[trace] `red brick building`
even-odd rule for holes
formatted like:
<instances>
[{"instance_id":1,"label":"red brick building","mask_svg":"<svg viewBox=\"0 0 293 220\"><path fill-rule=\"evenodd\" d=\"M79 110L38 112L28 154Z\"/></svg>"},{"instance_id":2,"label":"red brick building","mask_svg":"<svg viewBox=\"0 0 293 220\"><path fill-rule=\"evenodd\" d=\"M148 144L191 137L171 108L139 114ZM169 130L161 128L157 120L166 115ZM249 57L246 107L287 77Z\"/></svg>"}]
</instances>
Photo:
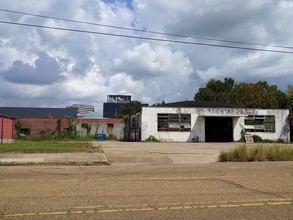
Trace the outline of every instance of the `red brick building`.
<instances>
[{"instance_id":1,"label":"red brick building","mask_svg":"<svg viewBox=\"0 0 293 220\"><path fill-rule=\"evenodd\" d=\"M10 117L3 115L0 114L0 143L10 143L14 141L14 119Z\"/></svg>"}]
</instances>

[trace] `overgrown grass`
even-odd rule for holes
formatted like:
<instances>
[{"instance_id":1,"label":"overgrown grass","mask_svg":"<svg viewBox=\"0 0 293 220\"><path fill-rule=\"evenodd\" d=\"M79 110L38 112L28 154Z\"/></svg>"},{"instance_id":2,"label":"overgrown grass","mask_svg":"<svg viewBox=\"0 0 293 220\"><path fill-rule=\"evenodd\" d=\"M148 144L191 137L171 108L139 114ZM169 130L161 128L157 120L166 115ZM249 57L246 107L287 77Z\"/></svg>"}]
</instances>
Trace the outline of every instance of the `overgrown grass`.
<instances>
[{"instance_id":1,"label":"overgrown grass","mask_svg":"<svg viewBox=\"0 0 293 220\"><path fill-rule=\"evenodd\" d=\"M20 137L16 140L23 141L34 141L32 142L39 141L59 141L91 141L96 140L96 135L89 135L83 136L71 137L59 135L42 135L38 136L26 136Z\"/></svg>"},{"instance_id":2,"label":"overgrown grass","mask_svg":"<svg viewBox=\"0 0 293 220\"><path fill-rule=\"evenodd\" d=\"M260 145L254 146L240 145L240 146L232 150L228 151L223 151L220 153L219 160L221 162L226 162L230 161L235 162L241 162L262 161L293 161L293 146L291 145L274 145L268 146Z\"/></svg>"},{"instance_id":3,"label":"overgrown grass","mask_svg":"<svg viewBox=\"0 0 293 220\"><path fill-rule=\"evenodd\" d=\"M90 142L74 141L24 141L22 142L17 142L6 144L0 144L0 153L16 152L17 153L52 153L73 152L100 152L103 150L99 147L93 146Z\"/></svg>"}]
</instances>

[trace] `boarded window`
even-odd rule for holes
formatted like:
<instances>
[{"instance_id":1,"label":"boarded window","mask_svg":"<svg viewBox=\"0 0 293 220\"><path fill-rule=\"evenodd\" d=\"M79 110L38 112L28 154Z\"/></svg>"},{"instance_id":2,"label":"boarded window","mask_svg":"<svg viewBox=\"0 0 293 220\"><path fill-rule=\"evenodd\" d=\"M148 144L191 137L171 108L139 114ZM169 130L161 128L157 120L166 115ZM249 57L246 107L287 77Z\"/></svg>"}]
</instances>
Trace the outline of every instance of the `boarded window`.
<instances>
[{"instance_id":1,"label":"boarded window","mask_svg":"<svg viewBox=\"0 0 293 220\"><path fill-rule=\"evenodd\" d=\"M267 133L271 132L275 132L275 116L270 116L258 115L256 116L249 116L245 117L245 131L248 132L267 132Z\"/></svg>"},{"instance_id":2,"label":"boarded window","mask_svg":"<svg viewBox=\"0 0 293 220\"><path fill-rule=\"evenodd\" d=\"M111 129L111 131L114 127L114 124L112 123L108 123L107 125L107 129Z\"/></svg>"},{"instance_id":3,"label":"boarded window","mask_svg":"<svg viewBox=\"0 0 293 220\"><path fill-rule=\"evenodd\" d=\"M158 131L190 131L191 129L191 115L189 114L158 114Z\"/></svg>"},{"instance_id":4,"label":"boarded window","mask_svg":"<svg viewBox=\"0 0 293 220\"><path fill-rule=\"evenodd\" d=\"M21 128L20 131L20 135L23 136L30 136L30 128Z\"/></svg>"}]
</instances>

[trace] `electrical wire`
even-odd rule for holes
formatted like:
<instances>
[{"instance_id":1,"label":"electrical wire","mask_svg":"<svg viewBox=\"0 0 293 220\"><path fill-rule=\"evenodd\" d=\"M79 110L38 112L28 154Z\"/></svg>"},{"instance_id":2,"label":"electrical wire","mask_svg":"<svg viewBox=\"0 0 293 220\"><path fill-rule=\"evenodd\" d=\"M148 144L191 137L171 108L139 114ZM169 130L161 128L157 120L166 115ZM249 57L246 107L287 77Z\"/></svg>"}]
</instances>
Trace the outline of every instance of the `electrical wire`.
<instances>
[{"instance_id":1,"label":"electrical wire","mask_svg":"<svg viewBox=\"0 0 293 220\"><path fill-rule=\"evenodd\" d=\"M101 35L119 37L136 39L143 40L156 41L172 43L176 43L194 45L207 46L214 47L229 48L245 50L258 51L267 52L271 52L289 54L293 54L293 51L274 50L257 48L245 47L234 46L228 45L213 44L207 43L203 43L187 41L172 40L168 39L156 38L137 36L128 35L122 34L118 34L103 32L92 31L77 29L65 28L48 26L42 25L32 24L13 22L0 20L0 23L5 24L16 25L30 27L49 29L56 30L83 33Z\"/></svg>"},{"instance_id":2,"label":"electrical wire","mask_svg":"<svg viewBox=\"0 0 293 220\"><path fill-rule=\"evenodd\" d=\"M214 41L228 43L236 44L249 45L278 48L289 49L293 49L293 47L288 46L284 46L269 44L252 43L250 42L237 41L221 39L205 37L193 36L185 35L170 33L154 31L137 29L133 28L124 27L111 25L102 24L98 23L88 22L77 20L68 19L50 16L36 14L11 10L0 8L0 11L17 14L26 15L30 16L43 18L57 20L76 23L83 24L91 25L109 28L124 30L139 32L168 36L175 37L186 38L201 39L199 40Z\"/></svg>"}]
</instances>

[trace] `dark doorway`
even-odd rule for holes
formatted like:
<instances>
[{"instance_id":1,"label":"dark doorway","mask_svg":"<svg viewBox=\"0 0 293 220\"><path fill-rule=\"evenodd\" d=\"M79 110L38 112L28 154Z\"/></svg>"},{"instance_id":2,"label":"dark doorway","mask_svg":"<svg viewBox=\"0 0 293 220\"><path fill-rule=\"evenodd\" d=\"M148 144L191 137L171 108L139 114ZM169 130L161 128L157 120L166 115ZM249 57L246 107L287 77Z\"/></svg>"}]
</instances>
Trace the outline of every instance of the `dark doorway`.
<instances>
[{"instance_id":1,"label":"dark doorway","mask_svg":"<svg viewBox=\"0 0 293 220\"><path fill-rule=\"evenodd\" d=\"M228 117L205 117L205 130L206 142L232 142L233 140L233 122L232 118Z\"/></svg>"}]
</instances>

